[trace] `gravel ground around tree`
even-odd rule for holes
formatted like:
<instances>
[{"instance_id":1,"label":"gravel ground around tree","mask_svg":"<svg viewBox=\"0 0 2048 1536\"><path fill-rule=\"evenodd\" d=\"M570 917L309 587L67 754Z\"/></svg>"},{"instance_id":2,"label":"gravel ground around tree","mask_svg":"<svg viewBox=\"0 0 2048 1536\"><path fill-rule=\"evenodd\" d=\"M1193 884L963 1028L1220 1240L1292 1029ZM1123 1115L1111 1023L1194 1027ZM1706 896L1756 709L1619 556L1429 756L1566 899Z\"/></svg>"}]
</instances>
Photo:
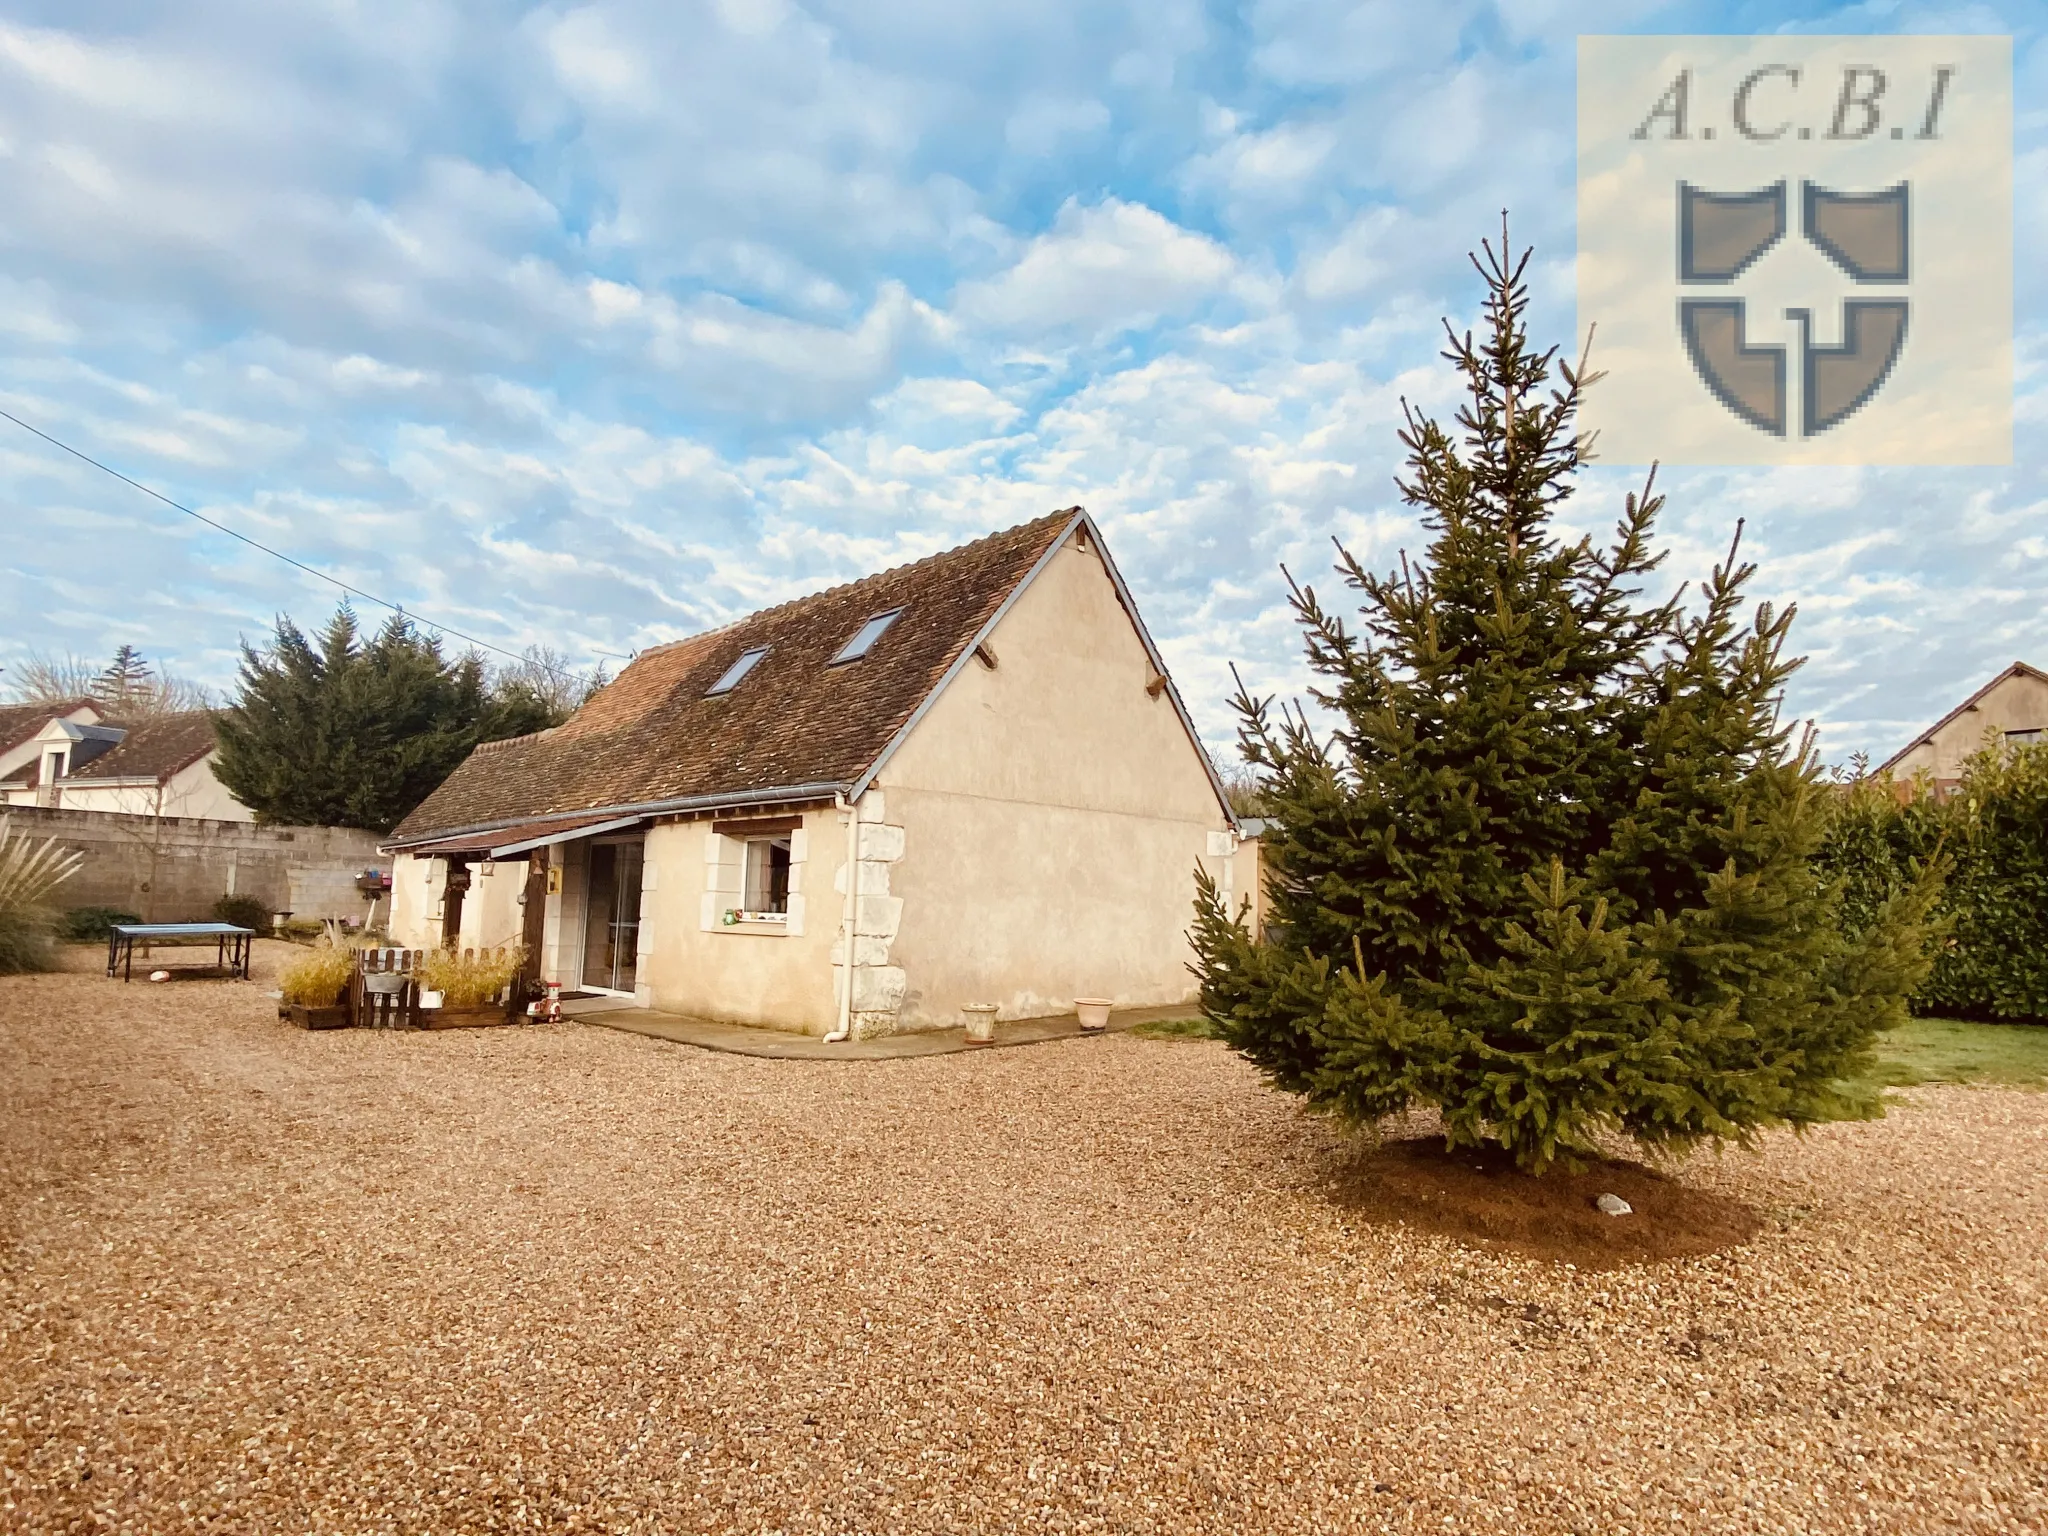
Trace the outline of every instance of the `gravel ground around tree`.
<instances>
[{"instance_id":1,"label":"gravel ground around tree","mask_svg":"<svg viewBox=\"0 0 2048 1536\"><path fill-rule=\"evenodd\" d=\"M2041 1531L2048 1519L2048 1094L1985 1088L1918 1088L1882 1123L1840 1125L1685 1167L1685 1181L1743 1200L1765 1220L1750 1243L1709 1257L1593 1273L1369 1221L1339 1194L1359 1152L1215 1044L1109 1037L980 1054L836 1065L723 1056L577 1024L423 1034L293 1031L262 993L277 954L264 944L256 983L113 984L87 972L0 980L0 1528L8 1531L1251 1532Z\"/></svg>"}]
</instances>

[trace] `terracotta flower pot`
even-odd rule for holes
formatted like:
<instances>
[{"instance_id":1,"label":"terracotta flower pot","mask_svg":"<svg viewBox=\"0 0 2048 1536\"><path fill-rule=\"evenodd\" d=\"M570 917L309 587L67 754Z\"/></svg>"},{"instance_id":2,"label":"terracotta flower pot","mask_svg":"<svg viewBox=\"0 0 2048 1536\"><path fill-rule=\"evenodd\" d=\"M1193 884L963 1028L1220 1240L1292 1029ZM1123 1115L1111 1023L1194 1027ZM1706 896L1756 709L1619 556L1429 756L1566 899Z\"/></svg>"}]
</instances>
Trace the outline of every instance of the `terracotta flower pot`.
<instances>
[{"instance_id":1,"label":"terracotta flower pot","mask_svg":"<svg viewBox=\"0 0 2048 1536\"><path fill-rule=\"evenodd\" d=\"M964 1006L962 1011L965 1018L965 1037L968 1044L975 1045L990 1045L994 1043L998 1009L997 1004L970 1004Z\"/></svg>"},{"instance_id":2,"label":"terracotta flower pot","mask_svg":"<svg viewBox=\"0 0 2048 1536\"><path fill-rule=\"evenodd\" d=\"M1107 1029L1112 1000L1099 998L1076 998L1075 1004L1078 1021L1082 1032L1100 1032Z\"/></svg>"}]
</instances>

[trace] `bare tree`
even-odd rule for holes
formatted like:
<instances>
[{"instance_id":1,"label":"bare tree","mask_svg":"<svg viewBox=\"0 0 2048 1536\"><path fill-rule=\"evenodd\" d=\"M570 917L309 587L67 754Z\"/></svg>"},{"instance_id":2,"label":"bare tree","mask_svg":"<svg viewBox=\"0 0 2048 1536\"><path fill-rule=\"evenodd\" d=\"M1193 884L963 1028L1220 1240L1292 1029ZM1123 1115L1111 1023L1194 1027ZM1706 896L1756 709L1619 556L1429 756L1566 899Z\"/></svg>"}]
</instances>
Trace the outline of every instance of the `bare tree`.
<instances>
[{"instance_id":1,"label":"bare tree","mask_svg":"<svg viewBox=\"0 0 2048 1536\"><path fill-rule=\"evenodd\" d=\"M5 669L6 695L10 703L54 703L65 700L91 697L100 668L83 658L68 654L52 656L31 650L26 660Z\"/></svg>"},{"instance_id":2,"label":"bare tree","mask_svg":"<svg viewBox=\"0 0 2048 1536\"><path fill-rule=\"evenodd\" d=\"M552 718L563 721L609 681L602 664L589 671L572 666L567 656L547 645L528 646L518 662L497 666L492 680L494 694L514 689L527 692L541 703Z\"/></svg>"},{"instance_id":3,"label":"bare tree","mask_svg":"<svg viewBox=\"0 0 2048 1536\"><path fill-rule=\"evenodd\" d=\"M1256 818L1267 814L1264 792L1255 773L1247 766L1240 764L1218 765L1218 772L1231 810L1236 816Z\"/></svg>"}]
</instances>

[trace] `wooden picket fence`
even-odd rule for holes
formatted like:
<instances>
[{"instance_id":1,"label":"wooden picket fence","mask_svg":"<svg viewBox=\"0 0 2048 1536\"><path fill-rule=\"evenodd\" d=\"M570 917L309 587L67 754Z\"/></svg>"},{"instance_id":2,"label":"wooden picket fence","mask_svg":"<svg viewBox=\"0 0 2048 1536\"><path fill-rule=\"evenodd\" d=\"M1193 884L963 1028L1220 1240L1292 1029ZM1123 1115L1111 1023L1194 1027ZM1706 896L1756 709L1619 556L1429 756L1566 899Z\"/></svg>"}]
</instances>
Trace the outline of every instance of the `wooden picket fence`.
<instances>
[{"instance_id":1,"label":"wooden picket fence","mask_svg":"<svg viewBox=\"0 0 2048 1536\"><path fill-rule=\"evenodd\" d=\"M502 1015L502 1022L513 1022L524 1002L517 980L509 989L509 1001L480 1008L422 1010L420 1003L419 971L431 950L408 948L368 948L357 951L357 964L351 976L348 994L351 1020L361 1028L427 1028L447 1024L492 1022L491 1015ZM462 950L463 960L503 958L513 952L509 945L495 948ZM397 977L396 984L369 984L369 977Z\"/></svg>"}]
</instances>

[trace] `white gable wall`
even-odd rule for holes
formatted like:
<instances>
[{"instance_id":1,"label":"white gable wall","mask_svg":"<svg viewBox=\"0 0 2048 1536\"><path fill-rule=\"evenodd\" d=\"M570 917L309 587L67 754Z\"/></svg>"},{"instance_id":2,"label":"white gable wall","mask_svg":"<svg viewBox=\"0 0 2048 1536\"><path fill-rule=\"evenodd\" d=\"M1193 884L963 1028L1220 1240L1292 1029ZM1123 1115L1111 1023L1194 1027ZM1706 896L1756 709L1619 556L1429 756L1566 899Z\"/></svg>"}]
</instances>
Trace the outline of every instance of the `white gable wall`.
<instances>
[{"instance_id":1,"label":"white gable wall","mask_svg":"<svg viewBox=\"0 0 2048 1536\"><path fill-rule=\"evenodd\" d=\"M1198 862L1220 881L1231 878L1230 822L1171 699L1149 693L1151 662L1098 555L1071 538L1018 598L990 638L998 668L971 663L948 686L879 775L890 825L902 828L901 852L890 868L889 896L901 904L887 963L902 973L901 1029L955 1027L967 1002L994 1002L1005 1019L1069 1012L1076 996L1102 996L1128 1007L1178 1003L1194 995L1188 941Z\"/></svg>"}]
</instances>

